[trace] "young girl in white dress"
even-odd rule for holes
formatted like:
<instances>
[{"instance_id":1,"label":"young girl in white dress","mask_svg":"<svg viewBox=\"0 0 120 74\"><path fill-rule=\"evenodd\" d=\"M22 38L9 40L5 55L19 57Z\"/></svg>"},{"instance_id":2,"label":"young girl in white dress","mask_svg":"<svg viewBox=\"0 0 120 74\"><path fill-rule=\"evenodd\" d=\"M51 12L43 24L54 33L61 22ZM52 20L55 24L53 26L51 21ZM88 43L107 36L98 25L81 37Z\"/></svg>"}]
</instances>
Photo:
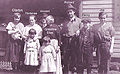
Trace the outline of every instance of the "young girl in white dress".
<instances>
[{"instance_id":1,"label":"young girl in white dress","mask_svg":"<svg viewBox=\"0 0 120 74\"><path fill-rule=\"evenodd\" d=\"M40 47L39 40L37 39L34 40L34 38L36 34L36 30L32 29L30 29L29 32L29 34L25 42L24 50L25 56L24 64L31 68L32 68L32 70L37 68L38 64L39 66L38 59L38 52Z\"/></svg>"},{"instance_id":2,"label":"young girl in white dress","mask_svg":"<svg viewBox=\"0 0 120 74\"><path fill-rule=\"evenodd\" d=\"M55 63L56 57L56 53L54 48L50 43L50 38L47 36L46 36L43 38L44 42L43 40L43 45L40 49L40 54L39 54L41 59L41 63L40 70L39 74L43 73L46 74L52 74L56 72L56 67Z\"/></svg>"}]
</instances>

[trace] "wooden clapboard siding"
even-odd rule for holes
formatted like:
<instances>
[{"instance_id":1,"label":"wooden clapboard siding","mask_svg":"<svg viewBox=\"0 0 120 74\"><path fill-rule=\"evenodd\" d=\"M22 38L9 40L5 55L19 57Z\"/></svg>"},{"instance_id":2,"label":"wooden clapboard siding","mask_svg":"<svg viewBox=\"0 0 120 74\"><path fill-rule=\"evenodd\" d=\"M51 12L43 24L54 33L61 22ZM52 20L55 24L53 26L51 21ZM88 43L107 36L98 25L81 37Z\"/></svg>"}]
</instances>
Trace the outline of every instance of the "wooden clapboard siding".
<instances>
[{"instance_id":1,"label":"wooden clapboard siding","mask_svg":"<svg viewBox=\"0 0 120 74\"><path fill-rule=\"evenodd\" d=\"M88 10L83 10L83 12L99 12L99 9L86 9ZM108 12L112 12L112 9L107 9L104 11Z\"/></svg>"},{"instance_id":2,"label":"wooden clapboard siding","mask_svg":"<svg viewBox=\"0 0 120 74\"><path fill-rule=\"evenodd\" d=\"M81 4L82 8L81 7L82 14L81 12L82 16L82 19L87 18L89 18L85 15L89 15L89 17L92 21L92 25L93 24L99 23L98 14L102 8L103 9L104 9L108 16L107 21L108 22L110 23L108 24L113 24L114 27L116 31L115 36L114 51L113 49L114 53L112 57L119 57L120 59L120 26L113 23L113 20L114 16L113 18L114 12L114 7L113 9L114 1L115 0L82 0Z\"/></svg>"},{"instance_id":3,"label":"wooden clapboard siding","mask_svg":"<svg viewBox=\"0 0 120 74\"><path fill-rule=\"evenodd\" d=\"M112 5L100 5L102 4L98 5L85 5L87 4L83 5L83 8L112 8Z\"/></svg>"},{"instance_id":4,"label":"wooden clapboard siding","mask_svg":"<svg viewBox=\"0 0 120 74\"><path fill-rule=\"evenodd\" d=\"M82 4L81 3L82 7L82 18L86 18L87 17L83 15L90 15L90 17L89 17L92 21L93 25L94 24L99 22L98 16L98 13L101 11L99 10L104 8L106 13L108 14L107 22L108 22L112 23L113 19L113 4L112 0L84 0L81 2Z\"/></svg>"},{"instance_id":5,"label":"wooden clapboard siding","mask_svg":"<svg viewBox=\"0 0 120 74\"><path fill-rule=\"evenodd\" d=\"M105 4L112 3L110 4L114 3L110 0L100 0L102 1L98 0L83 0L83 4L93 4L91 5L95 4L99 5L97 4L103 4L104 3ZM99 1L99 2L98 3L98 1Z\"/></svg>"}]
</instances>

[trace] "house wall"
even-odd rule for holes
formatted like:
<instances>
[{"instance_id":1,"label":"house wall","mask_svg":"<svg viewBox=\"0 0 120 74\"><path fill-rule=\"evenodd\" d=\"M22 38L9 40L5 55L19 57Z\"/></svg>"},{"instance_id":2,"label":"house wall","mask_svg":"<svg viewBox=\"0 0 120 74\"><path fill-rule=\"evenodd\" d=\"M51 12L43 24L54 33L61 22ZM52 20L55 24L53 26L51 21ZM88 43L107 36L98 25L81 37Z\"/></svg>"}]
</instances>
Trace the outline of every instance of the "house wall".
<instances>
[{"instance_id":1,"label":"house wall","mask_svg":"<svg viewBox=\"0 0 120 74\"><path fill-rule=\"evenodd\" d=\"M120 16L117 15L120 15L120 0L82 0L80 7L81 5L80 13L81 11L80 15L82 19L85 18L90 18L92 20L92 24L99 23L98 14L98 13L103 10L100 9L104 9L104 10L108 15L107 21L108 23L113 25L116 31L115 36L115 40L113 52L114 50L114 52L112 56L112 57L119 58L120 58Z\"/></svg>"},{"instance_id":2,"label":"house wall","mask_svg":"<svg viewBox=\"0 0 120 74\"><path fill-rule=\"evenodd\" d=\"M120 0L113 0L114 5L113 3L114 12L113 13L114 17L113 20L114 18L113 24L116 31L115 40L114 52L113 57L120 58Z\"/></svg>"}]
</instances>

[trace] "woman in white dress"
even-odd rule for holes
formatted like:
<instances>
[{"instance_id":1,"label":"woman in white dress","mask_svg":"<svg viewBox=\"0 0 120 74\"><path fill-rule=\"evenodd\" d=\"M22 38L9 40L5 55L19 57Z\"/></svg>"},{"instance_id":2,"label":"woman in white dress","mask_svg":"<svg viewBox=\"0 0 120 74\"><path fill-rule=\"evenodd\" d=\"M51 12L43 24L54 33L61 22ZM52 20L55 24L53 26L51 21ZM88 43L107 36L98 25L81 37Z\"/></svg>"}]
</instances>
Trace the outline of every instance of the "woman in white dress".
<instances>
[{"instance_id":1,"label":"woman in white dress","mask_svg":"<svg viewBox=\"0 0 120 74\"><path fill-rule=\"evenodd\" d=\"M42 30L41 25L40 27L37 23L36 25L36 16L34 15L30 15L29 18L29 22L30 24L25 27L24 32L24 37L27 38L27 37L29 33L28 33L31 28L35 29L36 30L36 34L34 39L41 39L42 37Z\"/></svg>"},{"instance_id":2,"label":"woman in white dress","mask_svg":"<svg viewBox=\"0 0 120 74\"><path fill-rule=\"evenodd\" d=\"M35 37L32 39L35 41L40 41L38 40L42 38L42 28L37 24L36 23L36 16L34 15L30 15L29 18L29 25L27 25L24 29L23 36L24 34L25 41L27 39L29 35L29 31L30 29L34 29L36 32ZM26 46L26 45L27 44L23 45ZM33 46L32 43L31 46ZM23 49L26 50L26 48Z\"/></svg>"}]
</instances>

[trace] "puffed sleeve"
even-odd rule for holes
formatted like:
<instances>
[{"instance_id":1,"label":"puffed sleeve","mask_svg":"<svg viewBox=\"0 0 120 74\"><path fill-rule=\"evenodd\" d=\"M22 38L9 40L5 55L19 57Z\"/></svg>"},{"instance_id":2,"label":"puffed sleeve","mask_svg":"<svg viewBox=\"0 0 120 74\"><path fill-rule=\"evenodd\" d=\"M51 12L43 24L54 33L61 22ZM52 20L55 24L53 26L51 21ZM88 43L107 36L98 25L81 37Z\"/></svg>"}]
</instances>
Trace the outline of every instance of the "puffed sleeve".
<instances>
[{"instance_id":1,"label":"puffed sleeve","mask_svg":"<svg viewBox=\"0 0 120 74\"><path fill-rule=\"evenodd\" d=\"M28 30L27 25L25 28L24 26L23 33L24 38L27 38L28 34Z\"/></svg>"},{"instance_id":2,"label":"puffed sleeve","mask_svg":"<svg viewBox=\"0 0 120 74\"><path fill-rule=\"evenodd\" d=\"M40 38L42 38L42 29L39 25L38 36Z\"/></svg>"},{"instance_id":3,"label":"puffed sleeve","mask_svg":"<svg viewBox=\"0 0 120 74\"><path fill-rule=\"evenodd\" d=\"M9 22L6 28L8 30L12 30L12 22Z\"/></svg>"},{"instance_id":4,"label":"puffed sleeve","mask_svg":"<svg viewBox=\"0 0 120 74\"><path fill-rule=\"evenodd\" d=\"M23 34L24 30L24 26L23 23L20 23L19 29L22 34Z\"/></svg>"}]
</instances>

